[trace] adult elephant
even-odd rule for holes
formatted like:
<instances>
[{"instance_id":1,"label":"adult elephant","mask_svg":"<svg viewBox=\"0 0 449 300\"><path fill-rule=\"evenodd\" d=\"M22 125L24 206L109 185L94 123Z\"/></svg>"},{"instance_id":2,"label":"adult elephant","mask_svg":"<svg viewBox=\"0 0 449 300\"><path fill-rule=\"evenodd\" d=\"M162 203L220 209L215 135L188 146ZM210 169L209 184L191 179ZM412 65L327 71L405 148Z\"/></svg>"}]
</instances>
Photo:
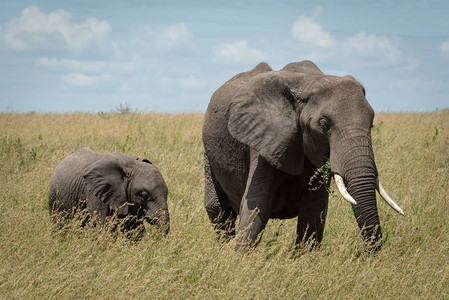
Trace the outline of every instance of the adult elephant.
<instances>
[{"instance_id":1,"label":"adult elephant","mask_svg":"<svg viewBox=\"0 0 449 300\"><path fill-rule=\"evenodd\" d=\"M237 238L237 249L256 244L269 218L298 218L297 229L297 243L308 242L318 245L322 240L328 204L328 193L325 185L315 190L309 188L308 183L315 170L330 160L330 167L340 191L345 199L352 203L352 208L363 237L370 247L380 248L382 236L376 202L376 187L391 206L403 215L402 210L391 200L380 185L371 142L370 131L373 123L374 111L366 100L364 87L351 76L338 77L326 75L311 60L289 64L279 71L274 71L265 63L260 64L250 71L236 75L214 93L208 106L203 125L203 140L205 152L205 208L217 231L224 232L228 238L235 235L235 219L240 215Z\"/></svg>"},{"instance_id":2,"label":"adult elephant","mask_svg":"<svg viewBox=\"0 0 449 300\"><path fill-rule=\"evenodd\" d=\"M134 229L143 224L144 220L156 225L167 235L169 228L169 214L167 206L167 198L168 190L165 182L160 172L149 160L140 158L135 159L123 154L98 154L87 148L83 148L63 159L56 168L50 183L49 196L49 208L51 218L56 212L58 216L71 217L76 210L86 208L90 217L95 217L97 222L102 226L107 217L115 216L119 218L131 217L125 225L129 229Z\"/></svg>"}]
</instances>

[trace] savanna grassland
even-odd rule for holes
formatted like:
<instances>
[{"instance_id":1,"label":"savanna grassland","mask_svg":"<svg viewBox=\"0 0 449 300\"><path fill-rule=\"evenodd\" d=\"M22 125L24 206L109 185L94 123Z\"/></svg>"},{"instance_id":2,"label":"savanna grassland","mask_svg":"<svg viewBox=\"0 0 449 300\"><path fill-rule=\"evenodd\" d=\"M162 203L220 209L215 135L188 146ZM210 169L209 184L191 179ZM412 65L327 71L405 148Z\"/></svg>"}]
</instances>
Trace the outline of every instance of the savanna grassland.
<instances>
[{"instance_id":1,"label":"savanna grassland","mask_svg":"<svg viewBox=\"0 0 449 300\"><path fill-rule=\"evenodd\" d=\"M392 197L403 209L406 215L402 217L382 202L377 202L384 236L384 248L374 256L365 253L351 207L337 195L331 196L324 240L321 249L310 252L294 250L296 220L270 220L259 247L245 255L235 253L232 244L221 244L216 238L203 206L204 181L203 170L203 151L201 138L202 114L111 113L107 114L0 114L0 299L74 299L78 298L153 299L449 299L449 110L430 113L381 113L376 115L372 136L376 160L382 182ZM93 228L79 228L74 224L61 233L55 233L48 214L48 188L52 172L61 159L82 147L88 147L100 153L118 152L137 157L147 157L160 169L170 189L168 203L171 216L171 232L164 239L149 228L149 234L137 242Z\"/></svg>"}]
</instances>

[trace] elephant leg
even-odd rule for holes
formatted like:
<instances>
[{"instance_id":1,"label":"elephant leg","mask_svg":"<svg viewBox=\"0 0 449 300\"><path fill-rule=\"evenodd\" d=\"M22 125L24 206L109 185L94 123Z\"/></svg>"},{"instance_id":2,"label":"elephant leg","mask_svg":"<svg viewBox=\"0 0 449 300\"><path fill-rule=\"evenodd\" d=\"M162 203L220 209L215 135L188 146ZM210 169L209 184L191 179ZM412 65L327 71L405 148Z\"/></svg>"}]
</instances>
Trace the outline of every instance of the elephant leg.
<instances>
[{"instance_id":1,"label":"elephant leg","mask_svg":"<svg viewBox=\"0 0 449 300\"><path fill-rule=\"evenodd\" d=\"M316 190L309 190L306 185L305 190L301 196L299 203L297 230L297 237L296 244L299 245L306 243L312 248L319 247L322 240L327 212L329 194L328 193L325 186L323 186Z\"/></svg>"},{"instance_id":2,"label":"elephant leg","mask_svg":"<svg viewBox=\"0 0 449 300\"><path fill-rule=\"evenodd\" d=\"M214 225L215 230L220 236L226 240L228 240L235 235L235 222L238 214L230 207L224 204L229 202L228 198L216 179L211 169L207 155L205 155L205 195L204 202L207 214L210 220Z\"/></svg>"},{"instance_id":3,"label":"elephant leg","mask_svg":"<svg viewBox=\"0 0 449 300\"><path fill-rule=\"evenodd\" d=\"M274 171L273 167L263 158L257 154L253 154L252 157L246 189L241 203L240 212L240 220L238 229L236 250L244 249L250 246L255 246L259 241L270 216L270 210L273 191Z\"/></svg>"}]
</instances>

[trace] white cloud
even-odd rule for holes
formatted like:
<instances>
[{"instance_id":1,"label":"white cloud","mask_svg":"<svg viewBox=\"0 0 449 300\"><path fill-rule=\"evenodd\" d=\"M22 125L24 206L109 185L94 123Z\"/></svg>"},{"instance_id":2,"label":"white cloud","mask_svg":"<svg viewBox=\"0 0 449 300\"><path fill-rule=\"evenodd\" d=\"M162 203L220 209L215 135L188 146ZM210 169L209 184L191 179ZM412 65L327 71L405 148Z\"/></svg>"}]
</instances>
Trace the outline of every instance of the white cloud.
<instances>
[{"instance_id":1,"label":"white cloud","mask_svg":"<svg viewBox=\"0 0 449 300\"><path fill-rule=\"evenodd\" d=\"M250 49L248 46L247 41L241 40L243 41L239 41L232 43L224 44L220 44L214 47L213 51L215 58L222 59L229 62L258 62L267 58L267 54L262 51L254 49Z\"/></svg>"},{"instance_id":2,"label":"white cloud","mask_svg":"<svg viewBox=\"0 0 449 300\"><path fill-rule=\"evenodd\" d=\"M34 64L39 67L57 71L66 70L74 71L79 72L87 72L89 73L102 71L106 68L107 64L105 61L83 61L71 59L64 59L44 57L39 59Z\"/></svg>"},{"instance_id":3,"label":"white cloud","mask_svg":"<svg viewBox=\"0 0 449 300\"><path fill-rule=\"evenodd\" d=\"M53 11L47 15L42 12L36 7L31 5L22 10L20 17L8 23L4 31L4 37L7 45L16 50L42 50L40 49L79 51L93 45L99 46L109 34L110 28L108 21L100 21L95 18L89 18L83 23L79 24L71 23L71 14L62 9Z\"/></svg>"},{"instance_id":4,"label":"white cloud","mask_svg":"<svg viewBox=\"0 0 449 300\"><path fill-rule=\"evenodd\" d=\"M137 58L133 61L103 61L67 59L55 58L43 57L35 60L35 65L38 67L54 71L68 71L74 73L90 73L105 72L128 73L136 71L141 63Z\"/></svg>"},{"instance_id":5,"label":"white cloud","mask_svg":"<svg viewBox=\"0 0 449 300\"><path fill-rule=\"evenodd\" d=\"M421 60L413 56L408 56L406 60L406 64L403 68L404 70L409 71L414 71L420 66L421 62Z\"/></svg>"},{"instance_id":6,"label":"white cloud","mask_svg":"<svg viewBox=\"0 0 449 300\"><path fill-rule=\"evenodd\" d=\"M339 38L333 37L331 33L324 31L320 23L316 20L323 10L322 6L317 6L311 16L300 15L292 28L291 33L293 38L301 43L298 50L302 53L302 57L319 62L326 61L338 61L347 68L353 69L362 68L367 66L376 67L394 66L403 71L411 72L417 69L421 63L419 59L413 56L406 55L401 49L401 41L399 37L393 36L384 36L362 31L350 36Z\"/></svg>"},{"instance_id":7,"label":"white cloud","mask_svg":"<svg viewBox=\"0 0 449 300\"><path fill-rule=\"evenodd\" d=\"M204 88L205 86L205 82L197 77L191 75L187 77L173 77L163 76L160 81L162 85L170 87L174 87L181 88L185 90L200 90Z\"/></svg>"},{"instance_id":8,"label":"white cloud","mask_svg":"<svg viewBox=\"0 0 449 300\"><path fill-rule=\"evenodd\" d=\"M406 55L401 49L401 41L399 37L393 36L382 36L371 33L371 34L361 31L352 36L346 38L341 51L344 51L351 56L349 59L354 63L362 65L394 66L401 70L409 72L413 72L419 67L421 63L420 59L411 55Z\"/></svg>"},{"instance_id":9,"label":"white cloud","mask_svg":"<svg viewBox=\"0 0 449 300\"><path fill-rule=\"evenodd\" d=\"M314 11L313 15L310 17L303 15L299 16L296 22L295 22L291 31L292 37L297 40L313 46L326 47L326 48L334 46L335 44L334 40L330 33L324 31L319 23L314 20L320 15L322 11L322 7L318 6Z\"/></svg>"},{"instance_id":10,"label":"white cloud","mask_svg":"<svg viewBox=\"0 0 449 300\"><path fill-rule=\"evenodd\" d=\"M66 84L76 87L87 88L97 87L102 86L106 84L110 81L111 77L110 75L103 74L101 75L91 76L78 73L69 73L69 74L62 76L61 80Z\"/></svg>"},{"instance_id":11,"label":"white cloud","mask_svg":"<svg viewBox=\"0 0 449 300\"><path fill-rule=\"evenodd\" d=\"M154 29L148 26L142 28L133 32L122 42L121 46L129 53L137 53L140 55L148 55L149 53L170 51L178 49L181 45L184 51L192 40L193 34L184 23L177 23L161 29Z\"/></svg>"},{"instance_id":12,"label":"white cloud","mask_svg":"<svg viewBox=\"0 0 449 300\"><path fill-rule=\"evenodd\" d=\"M184 42L189 40L193 35L184 23L179 23L167 27L162 30L159 38L162 43L169 46Z\"/></svg>"},{"instance_id":13,"label":"white cloud","mask_svg":"<svg viewBox=\"0 0 449 300\"><path fill-rule=\"evenodd\" d=\"M443 42L440 47L440 49L442 53L447 55L448 53L449 55L449 40L448 40L444 42Z\"/></svg>"},{"instance_id":14,"label":"white cloud","mask_svg":"<svg viewBox=\"0 0 449 300\"><path fill-rule=\"evenodd\" d=\"M347 44L348 50L365 58L369 60L374 60L381 63L386 65L395 64L402 61L404 56L402 52L399 47L400 43L399 38L395 37L376 36L375 34L367 34L363 31L347 38Z\"/></svg>"},{"instance_id":15,"label":"white cloud","mask_svg":"<svg viewBox=\"0 0 449 300\"><path fill-rule=\"evenodd\" d=\"M69 86L81 88L95 88L108 86L112 89L116 88L121 89L121 86L110 85L115 82L120 82L122 85L134 74L144 67L139 59L128 61L87 61L71 59L64 59L43 57L35 61L35 65L40 68L45 70L49 70L57 74L60 73L61 82Z\"/></svg>"}]
</instances>

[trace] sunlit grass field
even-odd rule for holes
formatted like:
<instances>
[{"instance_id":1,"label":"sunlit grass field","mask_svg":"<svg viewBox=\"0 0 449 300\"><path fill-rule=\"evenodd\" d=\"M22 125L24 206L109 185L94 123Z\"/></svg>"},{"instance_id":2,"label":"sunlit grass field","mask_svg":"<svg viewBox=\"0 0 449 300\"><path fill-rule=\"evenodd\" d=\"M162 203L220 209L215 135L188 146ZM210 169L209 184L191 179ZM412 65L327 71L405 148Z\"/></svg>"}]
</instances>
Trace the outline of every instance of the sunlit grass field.
<instances>
[{"instance_id":1,"label":"sunlit grass field","mask_svg":"<svg viewBox=\"0 0 449 300\"><path fill-rule=\"evenodd\" d=\"M247 254L235 254L232 243L222 245L216 238L203 206L204 181L203 168L203 151L201 137L203 114L106 113L96 114L0 114L0 299L77 299L81 298L122 299L449 299L449 110L430 113L381 113L376 115L372 138L381 181L392 197L405 210L404 218L379 201L378 205L384 237L384 248L375 255L366 255L350 205L336 195L331 198L323 245L319 250L294 252L296 220L270 220L259 247ZM62 234L55 233L48 214L48 188L52 172L61 159L84 146L101 153L117 152L150 159L161 171L169 188L168 204L171 216L171 232L163 239L154 230L137 242L92 228L71 227Z\"/></svg>"}]
</instances>

